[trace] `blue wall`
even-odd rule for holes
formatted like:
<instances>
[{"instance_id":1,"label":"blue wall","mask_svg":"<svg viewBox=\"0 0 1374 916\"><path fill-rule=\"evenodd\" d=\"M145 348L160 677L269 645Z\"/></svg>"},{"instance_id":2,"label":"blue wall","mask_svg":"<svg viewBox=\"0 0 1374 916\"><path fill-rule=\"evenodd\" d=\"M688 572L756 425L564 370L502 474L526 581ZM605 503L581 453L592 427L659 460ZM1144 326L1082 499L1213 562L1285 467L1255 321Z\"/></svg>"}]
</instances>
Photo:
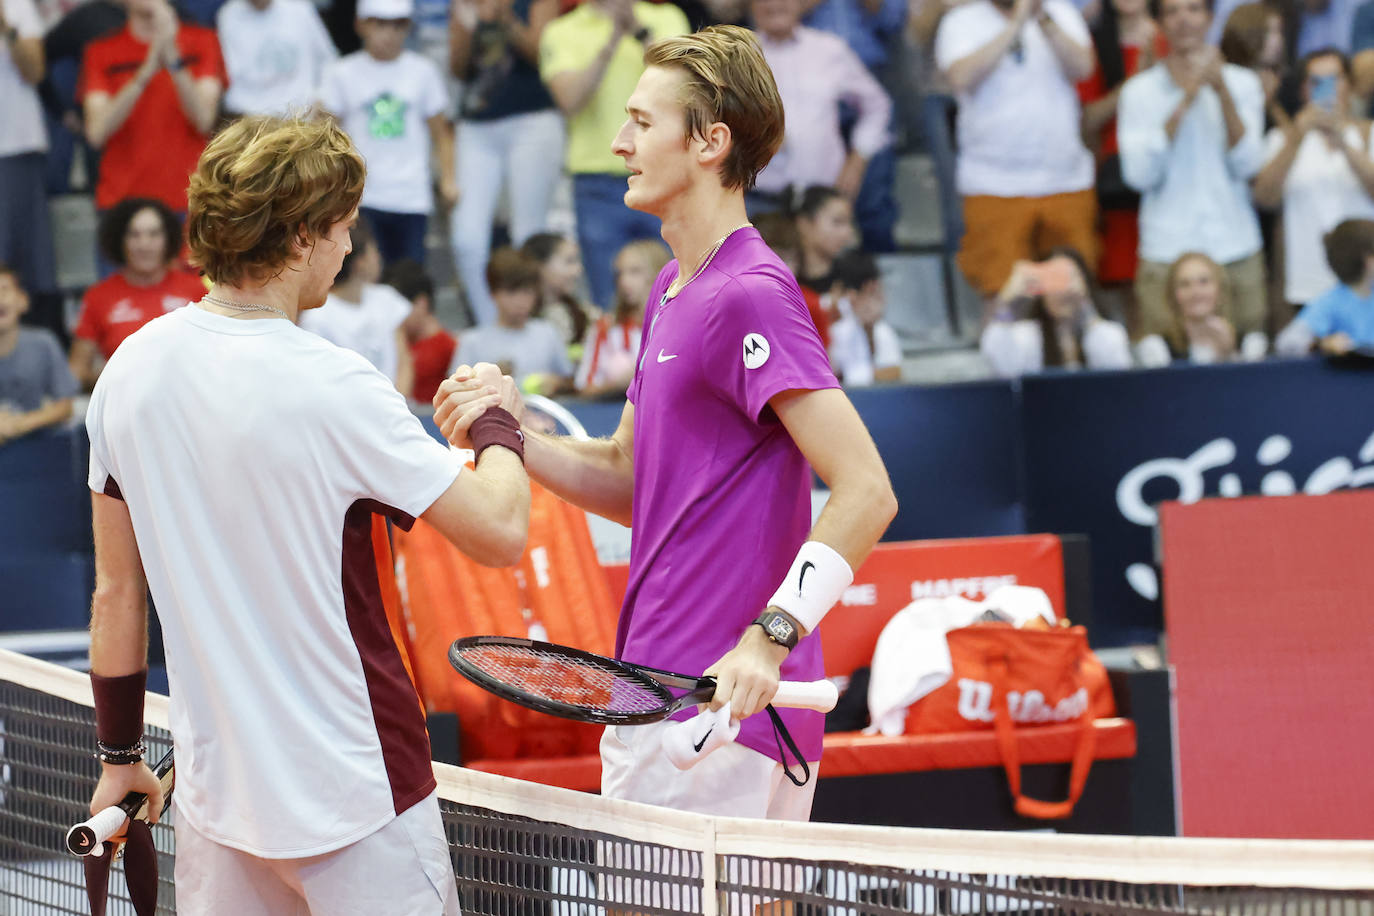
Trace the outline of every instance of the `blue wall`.
<instances>
[{"instance_id":1,"label":"blue wall","mask_svg":"<svg viewBox=\"0 0 1374 916\"><path fill-rule=\"evenodd\" d=\"M1095 617L1094 642L1102 646L1154 640L1162 626L1153 556L1153 505L1162 500L1248 493L1326 492L1343 486L1374 486L1374 368L1369 363L1304 361L1111 373L1051 373L1026 379L932 387L888 387L855 391L850 394L886 461L901 507L886 537L890 540L997 535L1038 531L1088 534L1092 544ZM0 448L0 630L83 627L91 584L89 505L84 486L86 438L80 429L31 437ZM594 435L608 435L619 422L621 404L568 401L567 405Z\"/></svg>"}]
</instances>

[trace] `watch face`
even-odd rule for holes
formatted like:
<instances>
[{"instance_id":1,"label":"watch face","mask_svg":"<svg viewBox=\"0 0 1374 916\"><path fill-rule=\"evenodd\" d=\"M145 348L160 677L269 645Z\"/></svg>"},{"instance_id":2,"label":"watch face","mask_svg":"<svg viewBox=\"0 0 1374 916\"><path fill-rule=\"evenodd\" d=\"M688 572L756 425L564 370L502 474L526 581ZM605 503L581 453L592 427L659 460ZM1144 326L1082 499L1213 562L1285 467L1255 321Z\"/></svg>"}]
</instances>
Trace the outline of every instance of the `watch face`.
<instances>
[{"instance_id":1,"label":"watch face","mask_svg":"<svg viewBox=\"0 0 1374 916\"><path fill-rule=\"evenodd\" d=\"M780 616L774 616L767 621L766 628L767 631L773 639L779 642L785 643L794 637L794 629L788 621Z\"/></svg>"}]
</instances>

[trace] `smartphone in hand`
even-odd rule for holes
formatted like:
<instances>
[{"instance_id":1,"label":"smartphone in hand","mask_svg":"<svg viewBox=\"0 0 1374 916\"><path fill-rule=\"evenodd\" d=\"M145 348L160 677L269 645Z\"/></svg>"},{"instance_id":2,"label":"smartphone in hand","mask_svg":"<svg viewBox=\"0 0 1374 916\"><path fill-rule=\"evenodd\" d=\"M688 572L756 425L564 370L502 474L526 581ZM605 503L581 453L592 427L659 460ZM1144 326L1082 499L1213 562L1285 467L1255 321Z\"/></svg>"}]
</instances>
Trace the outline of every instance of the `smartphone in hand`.
<instances>
[{"instance_id":1,"label":"smartphone in hand","mask_svg":"<svg viewBox=\"0 0 1374 916\"><path fill-rule=\"evenodd\" d=\"M1334 74L1315 77L1311 83L1310 96L1312 103L1328 111L1335 111L1337 96L1337 78Z\"/></svg>"}]
</instances>

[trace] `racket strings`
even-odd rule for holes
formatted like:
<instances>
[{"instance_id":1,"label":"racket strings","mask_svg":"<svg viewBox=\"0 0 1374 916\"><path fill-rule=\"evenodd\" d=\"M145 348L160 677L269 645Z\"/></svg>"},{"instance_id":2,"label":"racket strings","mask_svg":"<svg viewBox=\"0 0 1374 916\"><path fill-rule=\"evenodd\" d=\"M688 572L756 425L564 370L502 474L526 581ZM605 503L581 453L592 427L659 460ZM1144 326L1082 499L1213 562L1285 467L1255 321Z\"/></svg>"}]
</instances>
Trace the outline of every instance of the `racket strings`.
<instances>
[{"instance_id":1,"label":"racket strings","mask_svg":"<svg viewBox=\"0 0 1374 916\"><path fill-rule=\"evenodd\" d=\"M591 661L543 652L529 647L505 645L485 645L464 648L461 653L469 662L495 679L539 698L554 702L597 709L619 714L649 713L662 709L672 699L665 690L635 678L624 671L608 669Z\"/></svg>"}]
</instances>

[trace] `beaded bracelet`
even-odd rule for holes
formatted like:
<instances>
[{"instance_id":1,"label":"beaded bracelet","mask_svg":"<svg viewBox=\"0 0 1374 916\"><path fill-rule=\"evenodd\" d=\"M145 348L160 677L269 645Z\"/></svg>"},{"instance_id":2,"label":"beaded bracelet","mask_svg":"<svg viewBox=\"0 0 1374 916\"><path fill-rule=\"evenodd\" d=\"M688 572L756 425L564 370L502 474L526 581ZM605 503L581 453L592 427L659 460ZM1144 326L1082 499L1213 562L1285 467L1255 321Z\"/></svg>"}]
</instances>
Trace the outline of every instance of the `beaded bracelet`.
<instances>
[{"instance_id":1,"label":"beaded bracelet","mask_svg":"<svg viewBox=\"0 0 1374 916\"><path fill-rule=\"evenodd\" d=\"M142 761L146 752L146 745L141 737L136 744L126 747L113 747L97 740L97 753L92 755L105 764L118 765L130 765Z\"/></svg>"}]
</instances>

